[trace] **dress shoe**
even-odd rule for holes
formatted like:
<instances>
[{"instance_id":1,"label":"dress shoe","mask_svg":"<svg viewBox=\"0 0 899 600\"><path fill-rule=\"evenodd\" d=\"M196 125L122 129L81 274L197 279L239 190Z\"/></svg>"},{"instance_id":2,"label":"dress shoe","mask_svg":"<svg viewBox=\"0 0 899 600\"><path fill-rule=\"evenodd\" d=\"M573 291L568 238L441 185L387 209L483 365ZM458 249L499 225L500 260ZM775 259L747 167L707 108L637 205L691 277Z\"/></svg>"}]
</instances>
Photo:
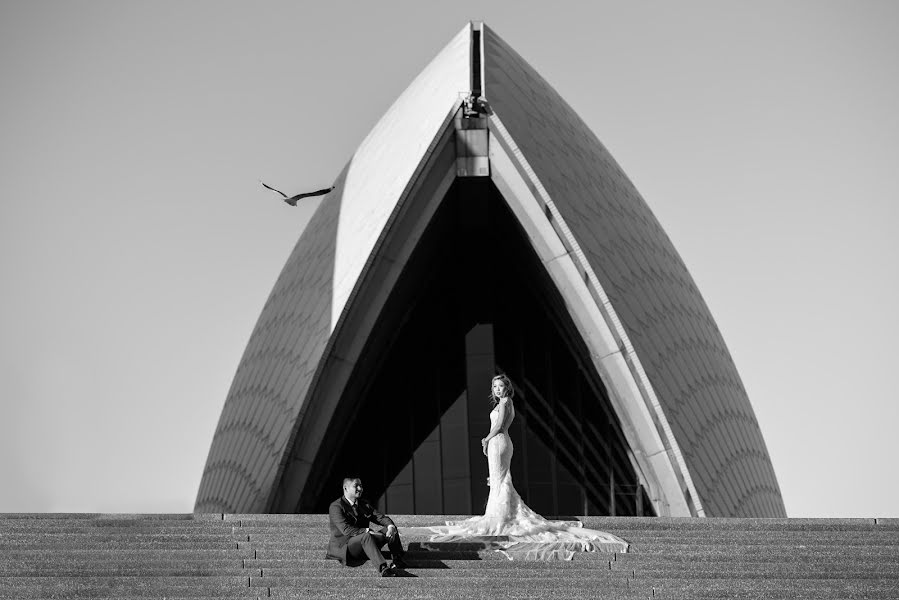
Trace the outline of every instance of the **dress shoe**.
<instances>
[{"instance_id":1,"label":"dress shoe","mask_svg":"<svg viewBox=\"0 0 899 600\"><path fill-rule=\"evenodd\" d=\"M393 566L393 565L385 563L384 567L380 571L380 577L396 577L397 573Z\"/></svg>"}]
</instances>

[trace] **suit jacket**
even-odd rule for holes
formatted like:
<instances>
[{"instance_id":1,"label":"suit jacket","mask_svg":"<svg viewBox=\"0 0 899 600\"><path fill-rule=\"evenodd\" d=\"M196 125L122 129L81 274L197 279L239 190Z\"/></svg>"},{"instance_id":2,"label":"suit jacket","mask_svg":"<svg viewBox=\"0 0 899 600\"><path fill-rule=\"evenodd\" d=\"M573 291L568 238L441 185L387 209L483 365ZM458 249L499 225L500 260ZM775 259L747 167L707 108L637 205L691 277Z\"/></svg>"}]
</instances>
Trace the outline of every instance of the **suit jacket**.
<instances>
[{"instance_id":1,"label":"suit jacket","mask_svg":"<svg viewBox=\"0 0 899 600\"><path fill-rule=\"evenodd\" d=\"M348 501L342 496L330 504L329 511L330 532L331 536L326 557L339 560L342 564L346 565L346 558L347 544L352 537L365 533L372 522L385 527L395 524L391 519L378 511L368 502L363 499L359 499L355 508Z\"/></svg>"}]
</instances>

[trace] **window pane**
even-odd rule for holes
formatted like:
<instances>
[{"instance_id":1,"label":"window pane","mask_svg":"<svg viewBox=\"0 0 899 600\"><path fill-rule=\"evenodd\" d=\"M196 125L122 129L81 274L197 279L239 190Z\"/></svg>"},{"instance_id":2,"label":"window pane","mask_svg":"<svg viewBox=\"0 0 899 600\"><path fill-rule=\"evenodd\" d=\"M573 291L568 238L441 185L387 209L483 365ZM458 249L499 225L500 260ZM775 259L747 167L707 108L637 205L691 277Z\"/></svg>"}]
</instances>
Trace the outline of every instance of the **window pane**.
<instances>
[{"instance_id":1,"label":"window pane","mask_svg":"<svg viewBox=\"0 0 899 600\"><path fill-rule=\"evenodd\" d=\"M464 392L443 416L440 422L443 469L443 479L457 479L469 477L469 452L466 396Z\"/></svg>"},{"instance_id":2,"label":"window pane","mask_svg":"<svg viewBox=\"0 0 899 600\"><path fill-rule=\"evenodd\" d=\"M414 458L415 490L415 512L419 514L443 514L442 499L442 482L440 462L440 443L438 438L437 440L426 441L416 450Z\"/></svg>"}]
</instances>

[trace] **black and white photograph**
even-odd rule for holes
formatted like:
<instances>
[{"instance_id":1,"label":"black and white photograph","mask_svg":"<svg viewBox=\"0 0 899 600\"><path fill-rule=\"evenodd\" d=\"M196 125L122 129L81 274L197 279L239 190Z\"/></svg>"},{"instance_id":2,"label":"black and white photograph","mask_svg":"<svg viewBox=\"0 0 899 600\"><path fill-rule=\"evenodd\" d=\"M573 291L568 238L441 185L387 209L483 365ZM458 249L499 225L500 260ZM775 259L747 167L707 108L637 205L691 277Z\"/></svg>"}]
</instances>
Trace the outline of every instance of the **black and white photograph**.
<instances>
[{"instance_id":1,"label":"black and white photograph","mask_svg":"<svg viewBox=\"0 0 899 600\"><path fill-rule=\"evenodd\" d=\"M6 0L0 3L0 382L0 598L601 598L899 598L898 398L891 382L899 341L899 4L888 0L510 2L232 2Z\"/></svg>"}]
</instances>

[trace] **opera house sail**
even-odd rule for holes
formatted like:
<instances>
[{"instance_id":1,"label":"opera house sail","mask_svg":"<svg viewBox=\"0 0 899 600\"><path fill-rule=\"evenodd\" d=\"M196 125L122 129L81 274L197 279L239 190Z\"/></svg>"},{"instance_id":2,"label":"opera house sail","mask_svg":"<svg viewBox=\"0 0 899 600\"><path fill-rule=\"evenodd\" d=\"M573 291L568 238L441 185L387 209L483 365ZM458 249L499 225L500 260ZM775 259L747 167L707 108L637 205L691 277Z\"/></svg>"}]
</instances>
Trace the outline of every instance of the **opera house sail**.
<instances>
[{"instance_id":1,"label":"opera house sail","mask_svg":"<svg viewBox=\"0 0 899 600\"><path fill-rule=\"evenodd\" d=\"M196 501L196 512L325 512L348 474L364 479L367 495L392 514L478 514L487 500L487 466L478 444L488 428L490 378L498 371L508 374L516 385L516 418L510 433L516 446L511 475L526 504L543 515L786 516L777 481L756 417L724 341L690 274L651 210L596 136L543 78L486 25L472 22L457 34L405 90L359 146L302 233L265 304L240 363L216 430Z\"/></svg>"}]
</instances>

